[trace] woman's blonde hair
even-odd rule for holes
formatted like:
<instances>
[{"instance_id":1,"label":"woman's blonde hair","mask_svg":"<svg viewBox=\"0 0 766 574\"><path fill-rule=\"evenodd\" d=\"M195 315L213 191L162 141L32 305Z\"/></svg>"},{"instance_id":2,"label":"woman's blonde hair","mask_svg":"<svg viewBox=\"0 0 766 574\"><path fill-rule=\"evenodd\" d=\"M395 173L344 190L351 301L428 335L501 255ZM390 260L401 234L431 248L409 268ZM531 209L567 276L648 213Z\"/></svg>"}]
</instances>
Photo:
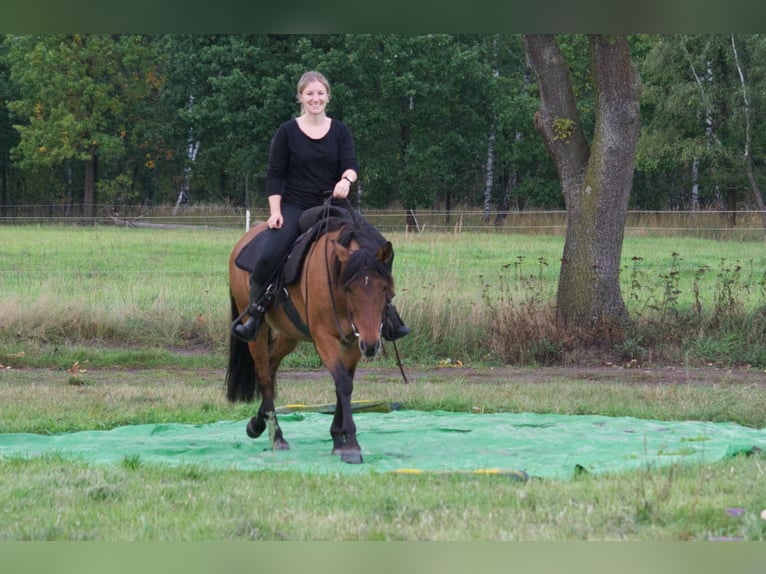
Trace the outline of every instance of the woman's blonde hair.
<instances>
[{"instance_id":1,"label":"woman's blonde hair","mask_svg":"<svg viewBox=\"0 0 766 574\"><path fill-rule=\"evenodd\" d=\"M297 85L297 101L300 102L302 92L306 87L309 84L313 82L319 82L326 88L328 103L330 99L331 88L329 82L323 74L317 71L307 71L300 78Z\"/></svg>"}]
</instances>

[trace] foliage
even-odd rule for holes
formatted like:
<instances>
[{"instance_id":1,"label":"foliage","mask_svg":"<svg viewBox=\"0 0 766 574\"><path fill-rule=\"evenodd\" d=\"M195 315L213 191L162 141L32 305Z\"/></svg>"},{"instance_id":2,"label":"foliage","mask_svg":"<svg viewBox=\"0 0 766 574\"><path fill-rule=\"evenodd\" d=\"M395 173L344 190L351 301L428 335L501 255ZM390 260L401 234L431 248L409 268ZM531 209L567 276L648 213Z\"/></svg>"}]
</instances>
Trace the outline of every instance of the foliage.
<instances>
[{"instance_id":1,"label":"foliage","mask_svg":"<svg viewBox=\"0 0 766 574\"><path fill-rule=\"evenodd\" d=\"M9 71L21 97L8 103L8 109L21 121L14 126L20 134L20 141L13 151L19 167L45 167L58 166L71 161L88 161L97 156L105 171L115 170L118 176L129 177L120 167L127 150L126 142L139 138L143 127L143 115L161 83L155 71L149 45L139 36L75 35L68 36L58 35L7 37Z\"/></svg>"},{"instance_id":2,"label":"foliage","mask_svg":"<svg viewBox=\"0 0 766 574\"><path fill-rule=\"evenodd\" d=\"M520 34L492 34L156 35L6 35L0 54L0 151L6 173L1 206L15 206L27 203L78 204L85 174L81 159L98 150L98 177L106 196L97 199L103 205L173 203L188 180L190 201L260 205L270 138L277 125L298 113L294 95L297 78L305 69L323 70L333 85L330 114L350 124L362 168L360 203L368 207L399 205L409 208L475 206L483 203L490 137L495 160L489 196L497 210L562 207L556 174L531 121L539 103ZM749 99L752 127L762 123L764 104L763 38L756 35L713 35L631 35L631 56L642 72L642 127L631 206L644 209L684 209L698 205L719 207L733 189L741 206L752 205L742 162L746 131L742 84L731 51L734 38ZM585 35L559 35L558 40L569 67L583 130L589 139L593 134L594 106ZM762 180L764 130L751 129L751 152L756 181Z\"/></svg>"},{"instance_id":3,"label":"foliage","mask_svg":"<svg viewBox=\"0 0 766 574\"><path fill-rule=\"evenodd\" d=\"M640 64L645 88L642 100L642 133L637 156L637 169L648 181L673 183L672 192L663 197L661 208L725 207L727 192L749 189L742 161L747 136L742 81L748 89L750 110L756 124L766 111L762 94L765 77L761 62L766 44L759 36L711 35L673 35L657 37ZM758 129L753 135L751 155L760 159L766 141ZM737 198L742 203L751 203L750 192L740 191ZM743 76L739 75L732 42L736 45ZM762 168L762 160L756 159L757 166Z\"/></svg>"}]
</instances>

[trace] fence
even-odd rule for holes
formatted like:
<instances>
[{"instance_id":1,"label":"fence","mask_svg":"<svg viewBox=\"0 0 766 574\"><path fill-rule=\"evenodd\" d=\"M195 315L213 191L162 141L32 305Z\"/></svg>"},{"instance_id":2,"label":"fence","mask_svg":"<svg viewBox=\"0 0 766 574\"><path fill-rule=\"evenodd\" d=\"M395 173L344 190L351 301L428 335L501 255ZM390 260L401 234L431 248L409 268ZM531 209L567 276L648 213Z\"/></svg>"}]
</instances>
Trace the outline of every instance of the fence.
<instances>
[{"instance_id":1,"label":"fence","mask_svg":"<svg viewBox=\"0 0 766 574\"><path fill-rule=\"evenodd\" d=\"M82 218L80 205L16 205L0 207L0 225L92 224L155 227L195 226L200 227L244 228L250 223L266 220L268 213L267 208L248 209L234 206L192 205L177 208L172 205L151 207L127 206L116 209L111 206L96 206L94 219L86 221ZM477 232L564 235L566 229L567 215L565 211L538 211L484 212L480 210L433 210L369 209L362 211L366 218L383 231L436 232ZM626 236L663 236L674 235L727 240L760 241L766 237L761 211L628 211L625 229Z\"/></svg>"}]
</instances>

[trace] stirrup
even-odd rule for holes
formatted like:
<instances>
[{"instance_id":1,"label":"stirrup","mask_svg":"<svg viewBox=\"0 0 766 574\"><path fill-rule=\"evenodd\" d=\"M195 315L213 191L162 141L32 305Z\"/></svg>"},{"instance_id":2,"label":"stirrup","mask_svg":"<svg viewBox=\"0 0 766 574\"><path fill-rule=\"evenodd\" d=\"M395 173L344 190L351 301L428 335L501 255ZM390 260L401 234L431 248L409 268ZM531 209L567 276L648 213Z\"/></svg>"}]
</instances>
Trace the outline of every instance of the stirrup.
<instances>
[{"instance_id":1,"label":"stirrup","mask_svg":"<svg viewBox=\"0 0 766 574\"><path fill-rule=\"evenodd\" d=\"M411 331L409 327L405 325L392 303L389 303L386 308L384 315L383 330L382 328L381 336L385 339L392 342L409 334Z\"/></svg>"},{"instance_id":2,"label":"stirrup","mask_svg":"<svg viewBox=\"0 0 766 574\"><path fill-rule=\"evenodd\" d=\"M263 291L257 299L250 302L243 313L231 324L231 331L234 336L243 341L247 342L254 339L263 321L263 317L270 304L274 297L276 290L273 282ZM242 324L241 319L246 315L250 317Z\"/></svg>"},{"instance_id":3,"label":"stirrup","mask_svg":"<svg viewBox=\"0 0 766 574\"><path fill-rule=\"evenodd\" d=\"M231 332L234 337L244 342L252 341L258 333L262 319L254 317L251 314L245 323L241 323L239 319L235 320L231 327Z\"/></svg>"}]
</instances>

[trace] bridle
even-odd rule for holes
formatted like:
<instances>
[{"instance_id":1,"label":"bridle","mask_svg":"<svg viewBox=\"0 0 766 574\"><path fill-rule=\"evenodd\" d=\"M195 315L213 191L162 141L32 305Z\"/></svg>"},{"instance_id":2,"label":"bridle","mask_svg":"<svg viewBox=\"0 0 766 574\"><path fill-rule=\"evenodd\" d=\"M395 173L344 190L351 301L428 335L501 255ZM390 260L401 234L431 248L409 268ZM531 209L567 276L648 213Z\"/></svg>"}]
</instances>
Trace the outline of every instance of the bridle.
<instances>
[{"instance_id":1,"label":"bridle","mask_svg":"<svg viewBox=\"0 0 766 574\"><path fill-rule=\"evenodd\" d=\"M324 251L325 267L327 286L333 310L333 315L340 338L343 344L347 345L352 342L344 333L341 327L336 304L335 299L332 295L333 289L333 283L330 268L330 262L329 241L325 241ZM320 225L324 227L319 229L318 237L325 235L329 230L329 225L331 209L332 191L327 191L327 197L324 202L320 218ZM394 348L397 364L400 370L404 383L409 383L405 373L395 341L391 341ZM348 199L344 199L345 207L355 223L359 221L360 217L354 210L352 205ZM304 288L304 311L308 324L309 319L308 308L308 301L309 293L307 283ZM358 339L360 335L355 325L351 316L348 316L351 327L353 336ZM379 328L379 335L383 328L383 322L381 317L381 322Z\"/></svg>"}]
</instances>

